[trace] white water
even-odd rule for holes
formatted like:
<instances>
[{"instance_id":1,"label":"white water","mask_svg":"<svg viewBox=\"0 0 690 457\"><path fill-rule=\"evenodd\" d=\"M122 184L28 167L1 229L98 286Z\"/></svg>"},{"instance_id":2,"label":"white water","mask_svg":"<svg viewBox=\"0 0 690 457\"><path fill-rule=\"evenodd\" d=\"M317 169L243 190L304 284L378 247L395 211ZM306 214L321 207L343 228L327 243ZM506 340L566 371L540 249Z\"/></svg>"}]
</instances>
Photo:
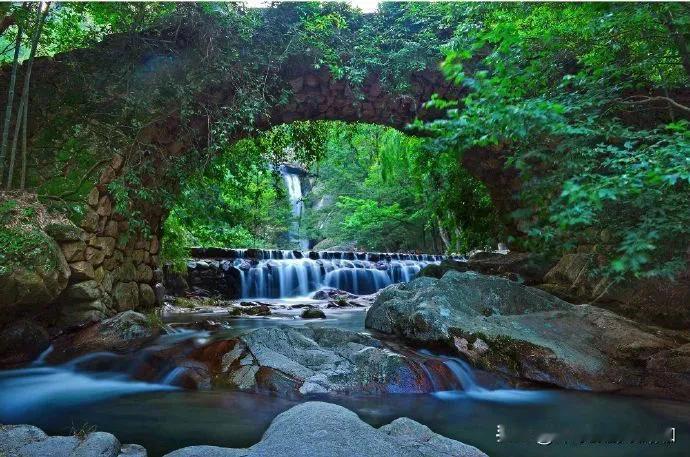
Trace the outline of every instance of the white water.
<instances>
[{"instance_id":1,"label":"white water","mask_svg":"<svg viewBox=\"0 0 690 457\"><path fill-rule=\"evenodd\" d=\"M441 256L413 256L421 259L389 260L376 262L368 260L348 260L340 258L327 258L312 259L301 253L301 258L295 258L294 251L265 251L272 257L274 253L279 253L279 258L271 258L250 262L245 259L235 259L232 265L240 271L241 291L241 298L275 298L302 297L326 287L335 288L359 295L371 294L391 284L411 281L423 267L432 263L439 263ZM317 254L322 257L322 253Z\"/></svg>"},{"instance_id":2,"label":"white water","mask_svg":"<svg viewBox=\"0 0 690 457\"><path fill-rule=\"evenodd\" d=\"M538 390L498 389L488 389L481 386L477 383L473 370L465 361L454 358L448 358L443 362L451 371L455 377L460 383L463 389L456 391L439 391L432 394L441 400L455 400L468 397L477 400L510 404L521 403L536 403L548 401L553 398L553 392Z\"/></svg>"},{"instance_id":3,"label":"white water","mask_svg":"<svg viewBox=\"0 0 690 457\"><path fill-rule=\"evenodd\" d=\"M145 392L176 390L178 389L169 385L155 384L132 380L125 373L90 373L77 371L78 360L61 366L35 366L28 368L4 371L0 372L0 422L26 421L27 417L40 416L44 411L100 401L124 395Z\"/></svg>"},{"instance_id":4,"label":"white water","mask_svg":"<svg viewBox=\"0 0 690 457\"><path fill-rule=\"evenodd\" d=\"M281 173L285 182L292 209L292 214L293 218L289 234L291 242L298 244L301 249L309 249L309 239L300 238L299 234L300 226L303 210L303 195L300 178L298 174L291 172L289 168L282 166Z\"/></svg>"}]
</instances>

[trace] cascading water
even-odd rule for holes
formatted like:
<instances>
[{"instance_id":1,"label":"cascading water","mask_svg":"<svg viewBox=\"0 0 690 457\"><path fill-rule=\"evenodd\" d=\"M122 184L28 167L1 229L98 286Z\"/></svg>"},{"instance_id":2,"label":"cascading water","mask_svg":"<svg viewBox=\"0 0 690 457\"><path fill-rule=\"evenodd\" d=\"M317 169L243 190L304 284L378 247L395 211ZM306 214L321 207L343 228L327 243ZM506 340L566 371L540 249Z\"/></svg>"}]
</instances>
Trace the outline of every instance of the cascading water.
<instances>
[{"instance_id":1,"label":"cascading water","mask_svg":"<svg viewBox=\"0 0 690 457\"><path fill-rule=\"evenodd\" d=\"M289 234L290 242L297 244L302 249L309 249L309 239L300 238L299 232L301 219L303 211L303 195L300 174L294 172L292 168L282 165L279 170L284 179L292 209L292 215L293 219L291 223Z\"/></svg>"},{"instance_id":2,"label":"cascading water","mask_svg":"<svg viewBox=\"0 0 690 457\"><path fill-rule=\"evenodd\" d=\"M188 264L192 285L216 291L219 284L225 286L230 282L237 284L234 289L238 298L279 298L304 297L323 288L335 288L359 295L369 295L391 284L411 281L423 267L433 263L437 264L446 257L438 255L415 254L365 253L326 251L259 250L216 250L212 252L214 260L195 260ZM209 255L208 251L197 253Z\"/></svg>"}]
</instances>

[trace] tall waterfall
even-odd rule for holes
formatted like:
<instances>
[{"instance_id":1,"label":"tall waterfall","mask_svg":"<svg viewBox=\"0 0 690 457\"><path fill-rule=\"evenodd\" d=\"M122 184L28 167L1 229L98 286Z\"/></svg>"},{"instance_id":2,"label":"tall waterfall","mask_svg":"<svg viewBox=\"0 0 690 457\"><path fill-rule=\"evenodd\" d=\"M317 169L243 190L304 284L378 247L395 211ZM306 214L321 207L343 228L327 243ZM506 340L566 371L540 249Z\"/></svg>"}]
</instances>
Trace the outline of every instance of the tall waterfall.
<instances>
[{"instance_id":1,"label":"tall waterfall","mask_svg":"<svg viewBox=\"0 0 690 457\"><path fill-rule=\"evenodd\" d=\"M293 219L291 223L289 234L289 238L291 242L297 244L302 249L309 249L309 239L300 238L299 233L301 219L303 212L303 196L300 175L288 166L282 165L280 169L281 174L285 182L289 198L292 208L292 213Z\"/></svg>"}]
</instances>

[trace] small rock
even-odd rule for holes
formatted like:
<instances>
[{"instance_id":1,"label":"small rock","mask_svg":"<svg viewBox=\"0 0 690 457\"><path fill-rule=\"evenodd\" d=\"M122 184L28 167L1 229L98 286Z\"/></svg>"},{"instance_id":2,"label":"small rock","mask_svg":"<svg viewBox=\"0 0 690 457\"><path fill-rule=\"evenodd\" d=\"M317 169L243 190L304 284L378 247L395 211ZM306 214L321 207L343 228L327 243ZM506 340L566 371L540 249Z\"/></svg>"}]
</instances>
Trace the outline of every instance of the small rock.
<instances>
[{"instance_id":1,"label":"small rock","mask_svg":"<svg viewBox=\"0 0 690 457\"><path fill-rule=\"evenodd\" d=\"M326 317L325 313L321 310L316 308L308 308L304 310L303 310L300 316L301 318L306 319L325 319Z\"/></svg>"}]
</instances>

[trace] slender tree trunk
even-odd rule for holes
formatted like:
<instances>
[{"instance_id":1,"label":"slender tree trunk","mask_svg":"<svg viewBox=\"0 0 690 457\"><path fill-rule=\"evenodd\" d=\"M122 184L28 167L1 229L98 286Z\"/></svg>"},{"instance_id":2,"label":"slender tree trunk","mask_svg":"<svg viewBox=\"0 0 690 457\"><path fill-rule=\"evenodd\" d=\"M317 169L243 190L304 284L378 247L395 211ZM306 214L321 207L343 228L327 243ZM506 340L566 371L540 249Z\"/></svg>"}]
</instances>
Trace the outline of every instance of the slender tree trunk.
<instances>
[{"instance_id":1,"label":"slender tree trunk","mask_svg":"<svg viewBox=\"0 0 690 457\"><path fill-rule=\"evenodd\" d=\"M24 102L25 101L21 100L18 110L17 117L15 124L13 139L11 147L11 151L9 164L8 171L8 176L6 184L6 190L10 190L12 185L17 145L20 129L22 122L21 122L23 115L24 107Z\"/></svg>"},{"instance_id":2,"label":"slender tree trunk","mask_svg":"<svg viewBox=\"0 0 690 457\"><path fill-rule=\"evenodd\" d=\"M23 31L21 26L18 26L17 34L15 42L15 48L12 68L8 92L7 104L6 105L4 123L3 121L2 140L0 146L0 184L1 186L4 174L4 168L7 145L9 138L9 132L11 125L11 121L13 106L13 102L15 91L16 79L21 41Z\"/></svg>"},{"instance_id":3,"label":"slender tree trunk","mask_svg":"<svg viewBox=\"0 0 690 457\"><path fill-rule=\"evenodd\" d=\"M20 189L25 191L26 183L27 155L27 141L28 119L28 102L24 107L23 111L22 134L22 163L20 179Z\"/></svg>"},{"instance_id":4,"label":"slender tree trunk","mask_svg":"<svg viewBox=\"0 0 690 457\"><path fill-rule=\"evenodd\" d=\"M450 238L447 232L443 227L440 218L437 217L438 230L440 238L444 246L444 252L447 252L450 248L451 244L450 242Z\"/></svg>"},{"instance_id":5,"label":"slender tree trunk","mask_svg":"<svg viewBox=\"0 0 690 457\"><path fill-rule=\"evenodd\" d=\"M44 23L48 14L50 4L46 2L45 11L41 11L42 2L38 4L36 25L32 37L32 42L31 49L26 69L19 111L17 117L17 125L15 129L15 137L13 141L12 154L10 161L10 167L8 173L8 179L6 183L6 189L10 190L13 178L15 156L16 152L16 144L18 140L19 128L23 119L28 120L28 117L23 115L24 111L28 109L28 98L30 83L31 73L36 51Z\"/></svg>"}]
</instances>

